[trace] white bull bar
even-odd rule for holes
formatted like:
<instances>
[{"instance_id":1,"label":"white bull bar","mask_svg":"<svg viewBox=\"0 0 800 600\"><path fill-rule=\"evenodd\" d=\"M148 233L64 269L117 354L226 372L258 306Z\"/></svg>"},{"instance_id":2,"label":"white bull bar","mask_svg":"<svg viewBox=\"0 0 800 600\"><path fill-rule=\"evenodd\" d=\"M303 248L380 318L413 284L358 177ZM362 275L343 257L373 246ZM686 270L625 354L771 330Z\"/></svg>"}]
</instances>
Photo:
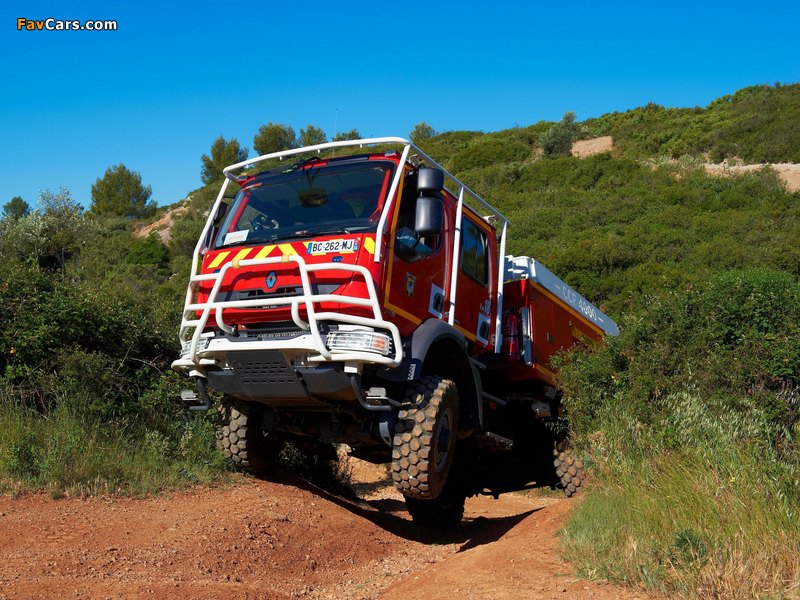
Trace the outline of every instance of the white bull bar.
<instances>
[{"instance_id":1,"label":"white bull bar","mask_svg":"<svg viewBox=\"0 0 800 600\"><path fill-rule=\"evenodd\" d=\"M231 335L236 330L224 321L223 314L224 309L256 309L290 305L292 319L297 326L311 336L313 350L317 352L319 356L310 356L309 360L318 362L327 361L369 362L397 367L403 359L402 342L397 325L383 319L380 312L378 297L370 271L364 266L332 263L308 264L300 255L284 255L279 257L236 260L227 263L217 272L209 274L193 274L190 281L190 290L184 309L180 332L181 343L191 341L188 355L173 362L172 367L177 370L192 370L215 363L199 357L198 345L213 311L217 327ZM303 290L302 295L227 301L217 300L225 276L230 269L278 264L296 262ZM392 353L388 356L366 351L330 351L320 335L319 321L330 321L379 329L388 330L392 337ZM368 298L334 294L313 294L308 273L315 271L341 271L362 275L368 291ZM331 302L372 308L373 319L339 312L317 312L315 304ZM191 302L197 285L205 281L214 281L213 285L206 302ZM305 307L308 321L301 318L299 309L301 304ZM289 348L292 340L281 340L281 346ZM274 347L274 341L264 341L264 347ZM249 342L246 346L251 349L259 342Z\"/></svg>"}]
</instances>

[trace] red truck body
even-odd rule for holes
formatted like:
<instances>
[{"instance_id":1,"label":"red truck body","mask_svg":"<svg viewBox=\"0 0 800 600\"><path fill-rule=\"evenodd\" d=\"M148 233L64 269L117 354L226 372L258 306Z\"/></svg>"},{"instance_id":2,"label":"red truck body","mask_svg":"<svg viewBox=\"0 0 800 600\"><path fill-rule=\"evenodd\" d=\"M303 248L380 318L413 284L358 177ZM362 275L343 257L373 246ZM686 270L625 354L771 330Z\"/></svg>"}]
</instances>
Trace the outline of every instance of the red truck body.
<instances>
[{"instance_id":1,"label":"red truck body","mask_svg":"<svg viewBox=\"0 0 800 600\"><path fill-rule=\"evenodd\" d=\"M526 257L505 256L508 220L409 141L397 137L328 144L278 153L232 165L196 249L181 331L183 354L172 366L194 378L207 406L209 387L224 394L225 417L220 436L226 453L245 467L264 466L274 438L348 444L354 453L374 461L391 461L393 477L416 520L429 525L454 524L465 496L487 489L504 490L546 480L544 465L565 460L563 427L552 356L578 343L591 344L617 332L614 322L537 262ZM256 166L297 155L305 160L255 173ZM372 148L368 154L333 157L335 151ZM228 181L241 187L232 202L225 198ZM548 459L535 458L544 449Z\"/></svg>"}]
</instances>

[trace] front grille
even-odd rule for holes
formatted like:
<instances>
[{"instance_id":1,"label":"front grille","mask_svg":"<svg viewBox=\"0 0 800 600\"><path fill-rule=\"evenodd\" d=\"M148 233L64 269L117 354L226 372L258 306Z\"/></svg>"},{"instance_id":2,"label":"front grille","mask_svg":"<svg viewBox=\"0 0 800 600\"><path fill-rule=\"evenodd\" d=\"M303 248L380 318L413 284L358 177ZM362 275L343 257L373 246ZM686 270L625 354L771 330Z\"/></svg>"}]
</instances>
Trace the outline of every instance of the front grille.
<instances>
[{"instance_id":1,"label":"front grille","mask_svg":"<svg viewBox=\"0 0 800 600\"><path fill-rule=\"evenodd\" d=\"M235 366L235 371L242 379L247 384L256 384L260 383L269 384L293 384L297 381L296 378L283 359L275 361L236 361Z\"/></svg>"},{"instance_id":2,"label":"front grille","mask_svg":"<svg viewBox=\"0 0 800 600\"><path fill-rule=\"evenodd\" d=\"M274 322L269 322L250 324L247 325L240 330L240 334L249 338L266 339L276 338L277 339L287 339L299 336L307 332L300 328L292 321L276 321Z\"/></svg>"},{"instance_id":3,"label":"front grille","mask_svg":"<svg viewBox=\"0 0 800 600\"><path fill-rule=\"evenodd\" d=\"M253 289L226 291L222 297L224 301L251 300L256 299L291 298L303 295L303 287L299 286L286 286L278 287L272 290L267 290L258 288ZM311 292L316 295L327 294L333 294L341 285L341 283L321 284L311 283Z\"/></svg>"}]
</instances>

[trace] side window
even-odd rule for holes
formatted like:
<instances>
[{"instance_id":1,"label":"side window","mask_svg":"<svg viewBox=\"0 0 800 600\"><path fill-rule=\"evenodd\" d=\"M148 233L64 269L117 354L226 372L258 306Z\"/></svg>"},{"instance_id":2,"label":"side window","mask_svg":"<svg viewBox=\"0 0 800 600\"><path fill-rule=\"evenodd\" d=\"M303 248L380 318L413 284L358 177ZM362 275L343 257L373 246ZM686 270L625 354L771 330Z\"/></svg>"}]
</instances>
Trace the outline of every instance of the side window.
<instances>
[{"instance_id":1,"label":"side window","mask_svg":"<svg viewBox=\"0 0 800 600\"><path fill-rule=\"evenodd\" d=\"M462 269L465 274L477 282L483 285L487 285L489 280L489 276L487 246L487 238L485 232L467 218L462 218Z\"/></svg>"}]
</instances>

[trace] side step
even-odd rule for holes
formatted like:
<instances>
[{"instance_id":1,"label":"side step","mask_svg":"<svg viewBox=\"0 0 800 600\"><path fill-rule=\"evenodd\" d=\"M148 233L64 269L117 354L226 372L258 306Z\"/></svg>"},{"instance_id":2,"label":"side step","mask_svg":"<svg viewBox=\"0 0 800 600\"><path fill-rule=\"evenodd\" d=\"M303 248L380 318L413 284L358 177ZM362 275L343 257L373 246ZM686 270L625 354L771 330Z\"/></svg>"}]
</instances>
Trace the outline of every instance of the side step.
<instances>
[{"instance_id":1,"label":"side step","mask_svg":"<svg viewBox=\"0 0 800 600\"><path fill-rule=\"evenodd\" d=\"M181 401L188 404L188 411L208 411L211 405L211 401L207 391L207 383L205 379L200 377L196 377L195 380L197 387L197 393L191 390L181 390Z\"/></svg>"}]
</instances>

